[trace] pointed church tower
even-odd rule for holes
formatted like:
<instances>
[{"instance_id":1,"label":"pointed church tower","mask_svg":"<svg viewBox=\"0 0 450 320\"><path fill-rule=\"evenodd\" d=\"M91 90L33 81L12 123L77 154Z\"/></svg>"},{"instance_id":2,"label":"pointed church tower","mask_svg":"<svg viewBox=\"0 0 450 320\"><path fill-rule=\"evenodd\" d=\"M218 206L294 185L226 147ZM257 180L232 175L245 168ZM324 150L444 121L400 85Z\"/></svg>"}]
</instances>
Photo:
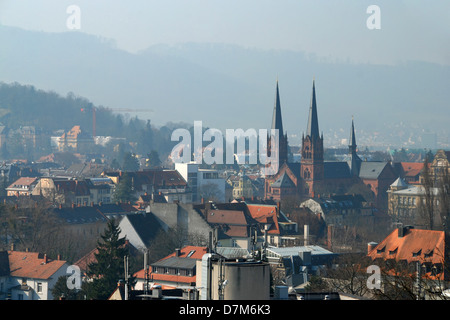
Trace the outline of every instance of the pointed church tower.
<instances>
[{"instance_id":1,"label":"pointed church tower","mask_svg":"<svg viewBox=\"0 0 450 320\"><path fill-rule=\"evenodd\" d=\"M360 169L362 160L360 158L357 154L356 135L355 137L354 121L352 117L352 123L349 142L350 142L349 147L348 155L349 157L348 163L350 170L352 176L359 176Z\"/></svg>"},{"instance_id":2,"label":"pointed church tower","mask_svg":"<svg viewBox=\"0 0 450 320\"><path fill-rule=\"evenodd\" d=\"M287 134L284 133L282 121L281 108L278 80L277 78L276 87L276 92L273 113L271 129L278 129L279 136L278 147L278 158L279 164L278 168L280 168L283 164L288 162L288 145ZM268 142L268 146L269 156L272 152L276 152L276 150L272 150L270 143L270 134L269 132Z\"/></svg>"},{"instance_id":3,"label":"pointed church tower","mask_svg":"<svg viewBox=\"0 0 450 320\"><path fill-rule=\"evenodd\" d=\"M318 185L324 180L323 135L319 136L319 128L317 112L317 107L315 87L315 81L313 81L312 95L310 104L306 135L303 135L302 140L301 163L301 171L302 177L305 183L305 194L313 197Z\"/></svg>"}]
</instances>

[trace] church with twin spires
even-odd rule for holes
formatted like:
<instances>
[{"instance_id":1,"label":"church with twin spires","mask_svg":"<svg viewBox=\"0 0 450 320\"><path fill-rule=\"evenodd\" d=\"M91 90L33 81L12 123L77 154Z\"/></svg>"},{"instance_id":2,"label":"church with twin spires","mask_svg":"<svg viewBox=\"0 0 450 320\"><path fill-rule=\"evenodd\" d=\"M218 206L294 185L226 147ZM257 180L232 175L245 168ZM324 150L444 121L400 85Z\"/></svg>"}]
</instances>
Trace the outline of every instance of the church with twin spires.
<instances>
[{"instance_id":1,"label":"church with twin spires","mask_svg":"<svg viewBox=\"0 0 450 320\"><path fill-rule=\"evenodd\" d=\"M299 199L312 198L335 193L345 193L352 186L358 184L365 187L372 192L376 201L375 206L384 207L387 200L386 192L391 184L399 177L390 162L364 161L357 155L357 149L354 122L352 118L347 161L324 161L324 138L319 129L315 81L313 81L306 131L302 134L301 157L301 162L289 162L289 148L287 134L283 130L279 87L277 79L276 90L271 129L279 130L278 167L278 173L265 176L265 198L280 201L292 197ZM268 144L268 153L273 152L269 142Z\"/></svg>"}]
</instances>

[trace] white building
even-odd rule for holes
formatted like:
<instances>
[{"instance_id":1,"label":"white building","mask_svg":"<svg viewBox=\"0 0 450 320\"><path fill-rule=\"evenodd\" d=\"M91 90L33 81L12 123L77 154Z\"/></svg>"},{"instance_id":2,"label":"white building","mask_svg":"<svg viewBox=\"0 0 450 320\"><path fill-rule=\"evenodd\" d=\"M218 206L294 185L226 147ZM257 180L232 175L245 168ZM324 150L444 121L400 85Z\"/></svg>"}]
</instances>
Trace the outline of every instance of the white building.
<instances>
[{"instance_id":1,"label":"white building","mask_svg":"<svg viewBox=\"0 0 450 320\"><path fill-rule=\"evenodd\" d=\"M10 272L4 272L0 275L0 300L53 300L53 296L51 292L59 277L66 276L69 265L64 260L54 260L50 259L44 254L33 252L9 251L0 252L0 263L4 271L6 265Z\"/></svg>"},{"instance_id":2,"label":"white building","mask_svg":"<svg viewBox=\"0 0 450 320\"><path fill-rule=\"evenodd\" d=\"M187 182L192 192L192 202L200 202L202 197L214 197L214 200L218 202L225 202L225 179L219 176L219 171L212 169L201 169L197 163L192 162L190 163L175 163L175 170L179 172Z\"/></svg>"}]
</instances>

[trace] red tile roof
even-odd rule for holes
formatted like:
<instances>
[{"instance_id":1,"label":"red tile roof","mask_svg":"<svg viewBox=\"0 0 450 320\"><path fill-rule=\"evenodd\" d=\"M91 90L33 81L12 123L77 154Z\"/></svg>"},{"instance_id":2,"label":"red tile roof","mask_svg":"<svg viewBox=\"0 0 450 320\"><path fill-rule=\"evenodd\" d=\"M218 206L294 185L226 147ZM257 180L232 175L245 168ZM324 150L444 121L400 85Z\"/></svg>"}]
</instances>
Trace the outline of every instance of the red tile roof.
<instances>
[{"instance_id":1,"label":"red tile roof","mask_svg":"<svg viewBox=\"0 0 450 320\"><path fill-rule=\"evenodd\" d=\"M10 268L10 275L14 277L28 278L39 279L48 279L64 265L67 261L59 260L54 260L46 258L44 254L32 252L8 251L9 260Z\"/></svg>"},{"instance_id":2,"label":"red tile roof","mask_svg":"<svg viewBox=\"0 0 450 320\"><path fill-rule=\"evenodd\" d=\"M378 259L388 260L393 259L398 262L405 261L408 263L414 262L438 264L444 264L445 250L445 232L441 231L417 229L408 229L403 236L399 236L399 229L396 229L381 242L368 252L368 256L373 260Z\"/></svg>"},{"instance_id":3,"label":"red tile roof","mask_svg":"<svg viewBox=\"0 0 450 320\"><path fill-rule=\"evenodd\" d=\"M421 162L418 163L414 162L401 162L401 165L404 172L405 176L415 177L416 176L420 173L423 168L423 163Z\"/></svg>"},{"instance_id":4,"label":"red tile roof","mask_svg":"<svg viewBox=\"0 0 450 320\"><path fill-rule=\"evenodd\" d=\"M248 204L247 206L251 216L257 221L262 224L266 224L270 223L271 225L270 229L268 230L268 234L278 234L280 233L277 214L277 210L278 210L276 205L254 205Z\"/></svg>"}]
</instances>

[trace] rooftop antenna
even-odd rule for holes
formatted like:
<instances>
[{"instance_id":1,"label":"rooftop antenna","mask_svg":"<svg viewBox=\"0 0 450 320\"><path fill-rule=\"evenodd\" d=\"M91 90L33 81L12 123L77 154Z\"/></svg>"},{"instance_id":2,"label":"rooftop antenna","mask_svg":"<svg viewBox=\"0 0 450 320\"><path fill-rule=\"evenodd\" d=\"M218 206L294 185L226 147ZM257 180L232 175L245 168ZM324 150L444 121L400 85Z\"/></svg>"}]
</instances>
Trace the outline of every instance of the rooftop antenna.
<instances>
[{"instance_id":1,"label":"rooftop antenna","mask_svg":"<svg viewBox=\"0 0 450 320\"><path fill-rule=\"evenodd\" d=\"M128 300L128 277L129 279L128 270L128 256L124 256L124 262L125 280L125 288L124 299L127 300Z\"/></svg>"},{"instance_id":2,"label":"rooftop antenna","mask_svg":"<svg viewBox=\"0 0 450 320\"><path fill-rule=\"evenodd\" d=\"M144 277L145 281L144 286L144 294L146 295L148 294L149 286L149 281L150 281L149 277L149 273L148 256L148 250L146 250L144 254Z\"/></svg>"}]
</instances>

